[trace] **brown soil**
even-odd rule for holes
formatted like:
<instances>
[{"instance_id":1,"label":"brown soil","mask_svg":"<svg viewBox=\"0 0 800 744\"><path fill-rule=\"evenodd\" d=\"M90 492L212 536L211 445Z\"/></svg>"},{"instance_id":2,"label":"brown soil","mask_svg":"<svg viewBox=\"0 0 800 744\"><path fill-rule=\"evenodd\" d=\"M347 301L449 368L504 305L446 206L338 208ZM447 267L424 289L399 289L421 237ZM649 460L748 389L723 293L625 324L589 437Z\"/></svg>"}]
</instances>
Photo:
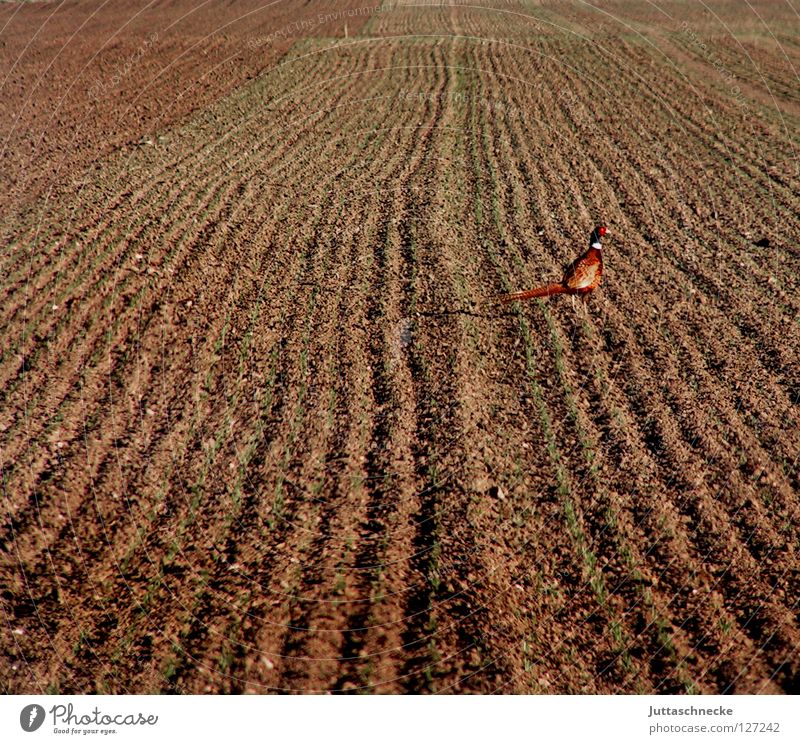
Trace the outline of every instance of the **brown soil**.
<instances>
[{"instance_id":1,"label":"brown soil","mask_svg":"<svg viewBox=\"0 0 800 744\"><path fill-rule=\"evenodd\" d=\"M798 20L766 2L754 4L766 25L725 3L710 5L717 15L633 2L605 2L603 15L569 2L481 8L385 6L380 13L356 11L363 3L198 6L176 3L4 4L0 9L4 95L0 346L0 585L2 688L7 693L331 691L563 693L776 693L800 691L800 476L800 308L796 69ZM555 280L601 219L610 225L604 282L585 305L563 297L498 308L494 295Z\"/></svg>"}]
</instances>

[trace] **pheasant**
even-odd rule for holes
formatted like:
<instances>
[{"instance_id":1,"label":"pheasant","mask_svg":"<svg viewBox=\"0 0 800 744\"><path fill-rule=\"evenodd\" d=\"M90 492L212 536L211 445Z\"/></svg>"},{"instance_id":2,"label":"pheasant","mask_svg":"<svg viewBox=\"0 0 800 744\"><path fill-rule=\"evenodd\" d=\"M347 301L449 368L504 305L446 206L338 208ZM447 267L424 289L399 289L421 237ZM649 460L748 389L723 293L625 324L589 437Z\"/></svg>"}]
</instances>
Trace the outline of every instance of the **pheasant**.
<instances>
[{"instance_id":1,"label":"pheasant","mask_svg":"<svg viewBox=\"0 0 800 744\"><path fill-rule=\"evenodd\" d=\"M590 235L589 248L586 252L567 267L561 282L555 283L529 290L503 295L498 298L502 303L508 303L519 300L563 294L576 295L586 295L597 287L601 281L603 271L602 250L602 239L608 231L607 226L597 226Z\"/></svg>"}]
</instances>

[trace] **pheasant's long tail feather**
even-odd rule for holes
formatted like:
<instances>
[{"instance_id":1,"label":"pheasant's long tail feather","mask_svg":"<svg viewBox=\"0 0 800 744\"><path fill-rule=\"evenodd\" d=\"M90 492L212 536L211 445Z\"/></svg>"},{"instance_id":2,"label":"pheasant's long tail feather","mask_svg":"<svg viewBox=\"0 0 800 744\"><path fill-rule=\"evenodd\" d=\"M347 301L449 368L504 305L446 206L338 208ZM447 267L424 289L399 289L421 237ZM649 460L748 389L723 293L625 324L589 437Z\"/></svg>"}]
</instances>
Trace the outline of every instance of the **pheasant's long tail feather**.
<instances>
[{"instance_id":1,"label":"pheasant's long tail feather","mask_svg":"<svg viewBox=\"0 0 800 744\"><path fill-rule=\"evenodd\" d=\"M549 285L533 289L500 296L498 300L505 304L519 300L523 300L540 297L546 297L561 294L567 291L566 287L562 284L558 283L554 283Z\"/></svg>"}]
</instances>

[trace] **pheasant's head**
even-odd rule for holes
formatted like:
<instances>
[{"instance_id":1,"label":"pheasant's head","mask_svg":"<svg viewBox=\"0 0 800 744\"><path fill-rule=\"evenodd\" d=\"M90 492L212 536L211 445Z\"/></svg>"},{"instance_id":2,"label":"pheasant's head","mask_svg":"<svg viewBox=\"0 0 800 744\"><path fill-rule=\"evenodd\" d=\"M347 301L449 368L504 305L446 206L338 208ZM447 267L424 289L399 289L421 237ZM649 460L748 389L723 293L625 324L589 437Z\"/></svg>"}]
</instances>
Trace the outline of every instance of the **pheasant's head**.
<instances>
[{"instance_id":1,"label":"pheasant's head","mask_svg":"<svg viewBox=\"0 0 800 744\"><path fill-rule=\"evenodd\" d=\"M602 249L602 239L608 232L608 228L604 225L595 228L592 233L590 237L590 247L598 249Z\"/></svg>"}]
</instances>

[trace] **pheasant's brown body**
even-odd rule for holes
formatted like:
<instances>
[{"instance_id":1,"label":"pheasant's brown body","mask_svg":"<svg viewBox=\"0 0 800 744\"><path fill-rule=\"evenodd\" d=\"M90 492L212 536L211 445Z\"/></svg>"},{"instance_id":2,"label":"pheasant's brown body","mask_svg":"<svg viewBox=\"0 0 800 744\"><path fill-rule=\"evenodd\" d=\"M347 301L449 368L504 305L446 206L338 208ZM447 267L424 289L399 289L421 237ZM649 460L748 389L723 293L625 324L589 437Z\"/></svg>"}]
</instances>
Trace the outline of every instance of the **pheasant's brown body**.
<instances>
[{"instance_id":1,"label":"pheasant's brown body","mask_svg":"<svg viewBox=\"0 0 800 744\"><path fill-rule=\"evenodd\" d=\"M595 289L601 281L603 272L602 249L590 247L585 254L569 265L562 280L562 284L567 288L567 294L585 294Z\"/></svg>"},{"instance_id":2,"label":"pheasant's brown body","mask_svg":"<svg viewBox=\"0 0 800 744\"><path fill-rule=\"evenodd\" d=\"M571 263L567 268L561 282L548 285L529 290L501 296L500 300L506 303L519 300L563 294L576 295L584 295L595 289L601 282L603 271L602 248L598 248L592 245L583 255Z\"/></svg>"}]
</instances>

